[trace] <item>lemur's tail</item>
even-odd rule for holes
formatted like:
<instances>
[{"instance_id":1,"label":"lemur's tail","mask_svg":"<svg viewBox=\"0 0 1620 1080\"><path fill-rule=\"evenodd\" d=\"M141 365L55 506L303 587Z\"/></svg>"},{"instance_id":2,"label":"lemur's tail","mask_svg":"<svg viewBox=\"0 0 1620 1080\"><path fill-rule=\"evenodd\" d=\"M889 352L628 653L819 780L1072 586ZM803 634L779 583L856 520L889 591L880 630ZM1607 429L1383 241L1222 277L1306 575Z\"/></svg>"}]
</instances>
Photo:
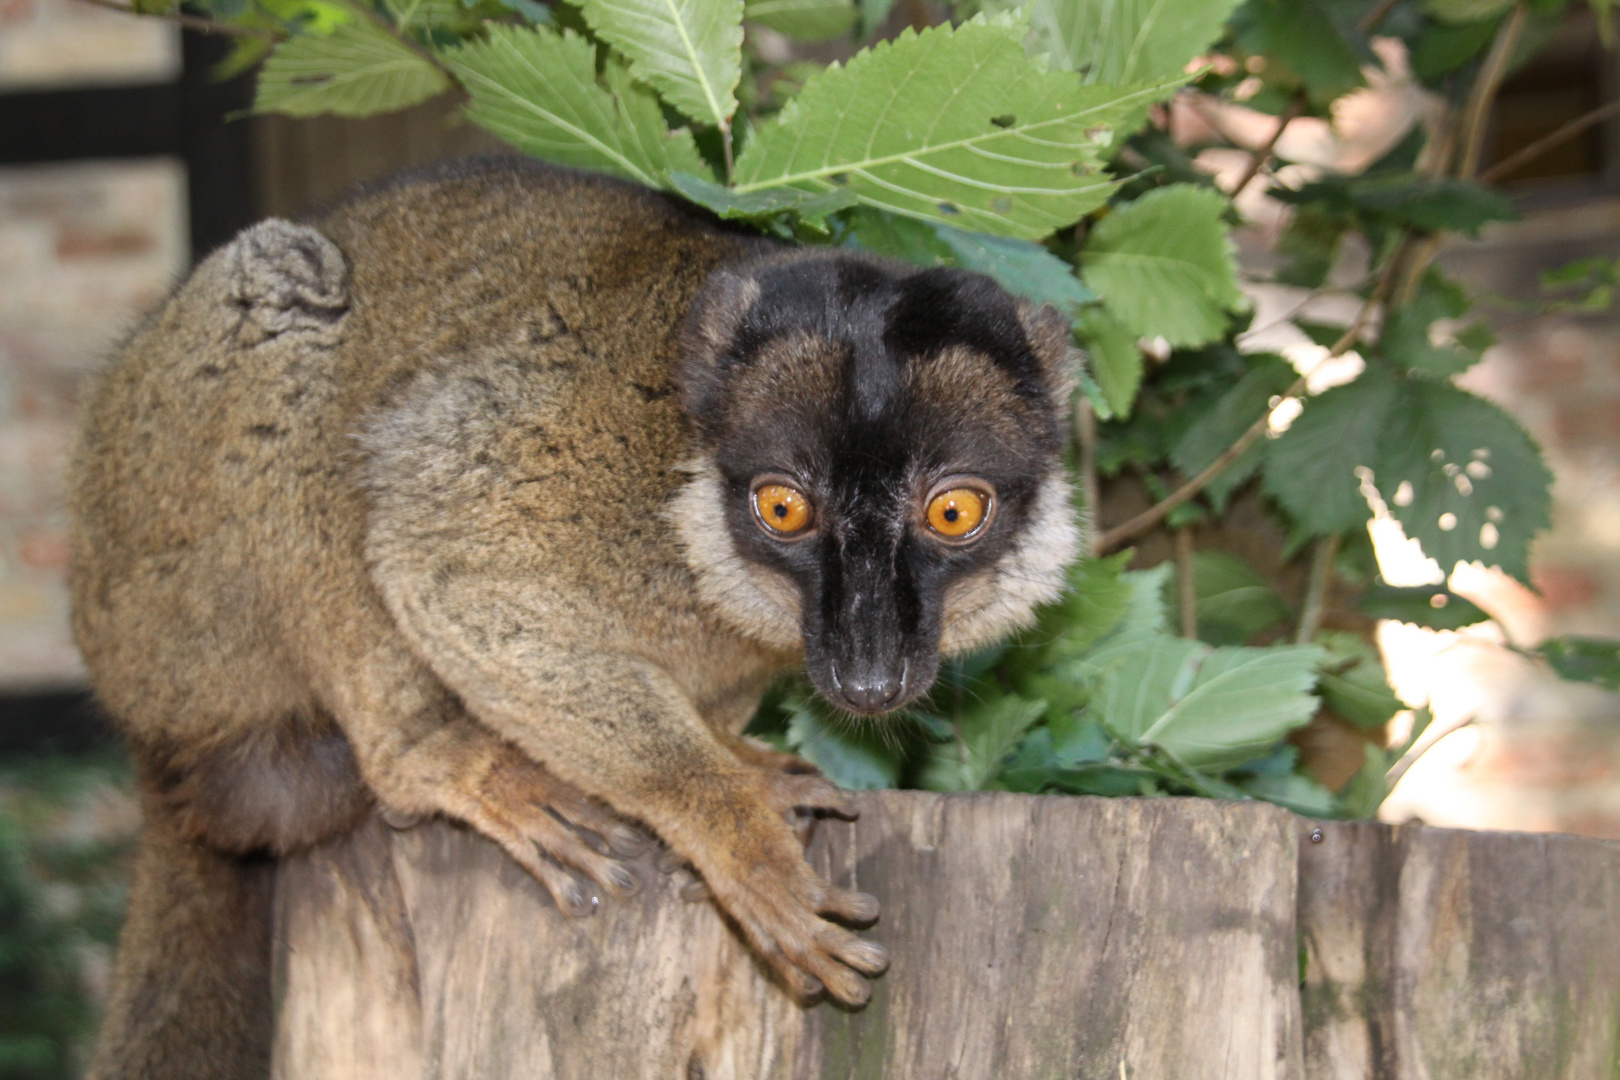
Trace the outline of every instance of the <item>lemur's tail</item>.
<instances>
[{"instance_id":1,"label":"lemur's tail","mask_svg":"<svg viewBox=\"0 0 1620 1080\"><path fill-rule=\"evenodd\" d=\"M149 797L128 914L120 940L106 1015L87 1080L264 1080L269 1074L271 1032L270 937L274 863L266 857L234 857L184 838L174 811Z\"/></svg>"}]
</instances>

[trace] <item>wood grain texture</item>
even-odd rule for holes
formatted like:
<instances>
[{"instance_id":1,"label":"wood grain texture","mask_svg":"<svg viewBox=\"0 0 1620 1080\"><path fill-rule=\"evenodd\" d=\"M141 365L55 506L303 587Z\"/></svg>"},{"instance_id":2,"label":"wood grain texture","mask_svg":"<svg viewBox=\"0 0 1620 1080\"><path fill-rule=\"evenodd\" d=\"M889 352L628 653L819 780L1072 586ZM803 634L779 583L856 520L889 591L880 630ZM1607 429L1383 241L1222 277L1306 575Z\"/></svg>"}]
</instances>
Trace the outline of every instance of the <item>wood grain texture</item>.
<instances>
[{"instance_id":1,"label":"wood grain texture","mask_svg":"<svg viewBox=\"0 0 1620 1080\"><path fill-rule=\"evenodd\" d=\"M638 865L646 889L634 901L605 903L593 919L570 920L494 845L440 822L397 833L378 826L290 862L282 875L278 904L278 1080L628 1078L1060 1077L1298 1078L1302 1051L1294 950L1295 823L1287 813L1262 805L1222 806L1205 802L883 792L862 795L859 822L822 822L809 857L831 879L875 893L885 905L875 936L890 948L894 963L865 1011L851 1014L825 1004L804 1010L779 989L710 905L679 900L679 880ZM368 1061L360 1045L385 1045L388 1051ZM393 1038L372 1034L392 1022Z\"/></svg>"},{"instance_id":2,"label":"wood grain texture","mask_svg":"<svg viewBox=\"0 0 1620 1080\"><path fill-rule=\"evenodd\" d=\"M1620 1074L1620 843L1556 835L1489 833L1361 823L1324 824L1321 842L1301 845L1300 923L1307 971L1302 994L1307 1033L1307 1074L1315 1080L1608 1080Z\"/></svg>"},{"instance_id":3,"label":"wood grain texture","mask_svg":"<svg viewBox=\"0 0 1620 1080\"><path fill-rule=\"evenodd\" d=\"M878 792L861 794L858 823L822 822L808 856L824 876L879 896L884 918L869 934L888 945L894 962L864 1012L795 1005L756 962L711 905L680 900L682 874L662 875L643 859L641 896L606 902L593 919L570 920L495 846L443 822L396 833L378 824L286 864L278 881L276 1080L458 1080L643 1078L698 1080L815 1080L972 1078L1421 1080L1539 1078L1614 1080L1620 1062L1620 844L1582 839L1327 823L1312 844L1312 823L1260 803Z\"/></svg>"}]
</instances>

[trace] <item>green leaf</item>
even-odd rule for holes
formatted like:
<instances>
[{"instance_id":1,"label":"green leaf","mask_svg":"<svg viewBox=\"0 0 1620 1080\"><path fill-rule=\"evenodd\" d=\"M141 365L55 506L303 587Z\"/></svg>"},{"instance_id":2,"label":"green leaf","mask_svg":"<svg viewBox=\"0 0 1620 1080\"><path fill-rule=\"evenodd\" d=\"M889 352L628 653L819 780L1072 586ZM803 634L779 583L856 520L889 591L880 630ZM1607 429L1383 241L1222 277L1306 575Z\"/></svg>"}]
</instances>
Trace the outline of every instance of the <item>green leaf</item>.
<instances>
[{"instance_id":1,"label":"green leaf","mask_svg":"<svg viewBox=\"0 0 1620 1080\"><path fill-rule=\"evenodd\" d=\"M724 219L737 219L763 224L788 216L812 226L821 226L827 215L850 206L854 200L847 191L839 190L818 194L792 189L771 189L741 195L727 187L680 172L672 172L668 178L669 187Z\"/></svg>"},{"instance_id":2,"label":"green leaf","mask_svg":"<svg viewBox=\"0 0 1620 1080\"><path fill-rule=\"evenodd\" d=\"M1408 537L1418 540L1424 552L1449 573L1459 560L1494 564L1523 582L1528 578L1528 543L1549 521L1551 477L1535 444L1511 416L1494 404L1445 382L1407 379L1390 408L1379 439L1377 457L1373 464L1377 486Z\"/></svg>"},{"instance_id":3,"label":"green leaf","mask_svg":"<svg viewBox=\"0 0 1620 1080\"><path fill-rule=\"evenodd\" d=\"M748 0L745 12L746 19L779 32L792 39L800 41L820 41L845 34L859 21L860 12L850 0Z\"/></svg>"},{"instance_id":4,"label":"green leaf","mask_svg":"<svg viewBox=\"0 0 1620 1080\"><path fill-rule=\"evenodd\" d=\"M1128 87L1083 87L1072 76L1041 70L1022 50L1023 24L1011 18L978 19L963 25L905 32L809 79L799 94L753 136L737 162L735 188L743 193L784 186L817 192L845 185L867 205L994 235L1037 239L1099 207L1117 185L1102 167L1122 137L1139 123L1148 105L1173 91L1182 80Z\"/></svg>"},{"instance_id":5,"label":"green leaf","mask_svg":"<svg viewBox=\"0 0 1620 1080\"><path fill-rule=\"evenodd\" d=\"M1356 469L1373 465L1382 431L1401 388L1394 375L1381 365L1369 368L1355 381L1308 400L1303 410L1284 433L1267 445L1263 485L1308 536L1345 532L1362 527L1372 513L1361 491Z\"/></svg>"},{"instance_id":6,"label":"green leaf","mask_svg":"<svg viewBox=\"0 0 1620 1080\"><path fill-rule=\"evenodd\" d=\"M1237 11L1232 21L1239 45L1248 52L1262 54L1279 64L1306 89L1311 103L1323 107L1362 84L1362 58L1338 30L1327 6L1317 0L1254 0ZM1274 65L1268 65L1268 78L1275 78Z\"/></svg>"},{"instance_id":7,"label":"green leaf","mask_svg":"<svg viewBox=\"0 0 1620 1080\"><path fill-rule=\"evenodd\" d=\"M1028 241L968 232L949 226L889 213L869 207L858 207L845 215L846 241L870 251L925 267L947 265L961 267L991 276L1005 289L1036 304L1050 304L1070 316L1096 296L1077 279L1071 266L1041 245ZM796 193L796 189L769 189L763 194L782 193ZM847 196L847 189L841 188L823 197Z\"/></svg>"},{"instance_id":8,"label":"green leaf","mask_svg":"<svg viewBox=\"0 0 1620 1080\"><path fill-rule=\"evenodd\" d=\"M1038 304L1048 304L1073 318L1081 306L1097 297L1081 283L1070 265L1040 245L1030 241L970 232L937 223L933 229L954 254L956 265L990 276L1010 292Z\"/></svg>"},{"instance_id":9,"label":"green leaf","mask_svg":"<svg viewBox=\"0 0 1620 1080\"><path fill-rule=\"evenodd\" d=\"M1340 814L1350 819L1373 819L1390 790L1386 776L1396 756L1369 744L1364 746L1363 765L1339 793Z\"/></svg>"},{"instance_id":10,"label":"green leaf","mask_svg":"<svg viewBox=\"0 0 1620 1080\"><path fill-rule=\"evenodd\" d=\"M1194 477L1216 461L1257 420L1270 412L1272 399L1287 390L1296 380L1296 370L1279 356L1251 357L1251 368L1205 412L1187 426L1170 451L1170 460L1184 477ZM1265 454L1264 444L1256 443L1207 486L1204 493L1218 512L1224 512L1228 500L1258 469Z\"/></svg>"},{"instance_id":11,"label":"green leaf","mask_svg":"<svg viewBox=\"0 0 1620 1080\"><path fill-rule=\"evenodd\" d=\"M1425 7L1428 13L1440 22L1454 24L1478 22L1496 18L1512 7L1516 0L1427 0Z\"/></svg>"},{"instance_id":12,"label":"green leaf","mask_svg":"<svg viewBox=\"0 0 1620 1080\"><path fill-rule=\"evenodd\" d=\"M1411 301L1387 314L1378 345L1388 358L1416 373L1437 378L1447 378L1471 367L1495 340L1485 323L1476 321L1443 336L1437 336L1435 324L1440 320L1454 320L1467 314L1473 307L1462 287L1446 280L1438 271L1431 270L1423 280L1421 289Z\"/></svg>"},{"instance_id":13,"label":"green leaf","mask_svg":"<svg viewBox=\"0 0 1620 1080\"><path fill-rule=\"evenodd\" d=\"M788 727L788 744L841 787L857 790L897 787L901 754L898 741L892 737L885 741L878 725L884 721L851 721L834 719L812 698L806 697L790 704L791 712Z\"/></svg>"},{"instance_id":14,"label":"green leaf","mask_svg":"<svg viewBox=\"0 0 1620 1080\"><path fill-rule=\"evenodd\" d=\"M1047 709L1044 701L1028 701L1013 695L1004 695L966 713L958 719L956 740L935 745L923 771L922 786L934 791L961 791L982 790L999 776L1003 762Z\"/></svg>"},{"instance_id":15,"label":"green leaf","mask_svg":"<svg viewBox=\"0 0 1620 1080\"><path fill-rule=\"evenodd\" d=\"M1214 645L1239 645L1291 616L1291 608L1271 584L1248 564L1224 552L1199 551L1194 553L1192 563L1195 592L1195 613L1199 639ZM1179 590L1171 590L1169 607L1172 626L1179 623Z\"/></svg>"},{"instance_id":16,"label":"green leaf","mask_svg":"<svg viewBox=\"0 0 1620 1080\"><path fill-rule=\"evenodd\" d=\"M1320 206L1307 203L1297 209L1277 245L1277 253L1282 261L1277 273L1277 280L1283 284L1312 289L1322 287L1337 258L1342 240L1349 227L1349 221L1341 215L1332 214Z\"/></svg>"},{"instance_id":17,"label":"green leaf","mask_svg":"<svg viewBox=\"0 0 1620 1080\"><path fill-rule=\"evenodd\" d=\"M1430 231L1451 230L1477 236L1481 227L1489 222L1517 220L1518 214L1511 202L1501 194L1474 182L1454 179L1428 179L1397 174L1356 180L1349 185L1350 198L1356 207L1365 212L1382 216L1396 223Z\"/></svg>"},{"instance_id":18,"label":"green leaf","mask_svg":"<svg viewBox=\"0 0 1620 1080\"><path fill-rule=\"evenodd\" d=\"M1224 335L1230 312L1243 309L1247 302L1238 287L1235 254L1223 218L1229 203L1216 191L1190 185L1170 185L1116 208L1096 225L1081 256L1084 278L1128 331L1139 337L1163 336L1174 346L1196 346Z\"/></svg>"},{"instance_id":19,"label":"green leaf","mask_svg":"<svg viewBox=\"0 0 1620 1080\"><path fill-rule=\"evenodd\" d=\"M1211 649L1198 641L1156 635L1118 650L1099 683L1092 703L1104 724L1132 744L1160 746L1190 767L1215 770L1235 766L1255 757L1314 716L1318 704L1311 692L1323 651L1313 646Z\"/></svg>"},{"instance_id":20,"label":"green leaf","mask_svg":"<svg viewBox=\"0 0 1620 1080\"><path fill-rule=\"evenodd\" d=\"M466 110L470 119L523 151L556 163L611 172L657 188L672 171L703 177L710 173L687 129L669 132L655 95L632 81L623 63L610 60L605 72L610 89L604 89L595 79L596 55L591 42L569 30L558 32L545 27L517 28L491 24L488 39L447 51L444 58L472 98Z\"/></svg>"},{"instance_id":21,"label":"green leaf","mask_svg":"<svg viewBox=\"0 0 1620 1080\"><path fill-rule=\"evenodd\" d=\"M1402 587L1379 585L1368 590L1358 601L1358 611L1375 618L1395 620L1437 630L1453 630L1486 621L1490 616L1470 601L1450 591L1444 585Z\"/></svg>"},{"instance_id":22,"label":"green leaf","mask_svg":"<svg viewBox=\"0 0 1620 1080\"><path fill-rule=\"evenodd\" d=\"M1144 359L1136 337L1105 307L1094 307L1086 312L1080 320L1080 332L1088 347L1091 373L1102 393L1110 412L1122 419L1128 418L1144 375Z\"/></svg>"},{"instance_id":23,"label":"green leaf","mask_svg":"<svg viewBox=\"0 0 1620 1080\"><path fill-rule=\"evenodd\" d=\"M1119 626L1134 603L1143 604L1140 586L1122 571L1132 555L1127 551L1111 556L1077 561L1068 572L1068 589L1057 603L1042 609L1037 627L1030 635L1041 643L1042 658L1078 655Z\"/></svg>"},{"instance_id":24,"label":"green leaf","mask_svg":"<svg viewBox=\"0 0 1620 1080\"><path fill-rule=\"evenodd\" d=\"M1280 774L1262 774L1239 783L1240 789L1252 797L1279 805L1297 814L1309 817L1327 817L1333 813L1335 805L1334 795L1319 782L1308 776L1297 773Z\"/></svg>"},{"instance_id":25,"label":"green leaf","mask_svg":"<svg viewBox=\"0 0 1620 1080\"><path fill-rule=\"evenodd\" d=\"M652 86L673 107L692 119L726 129L738 103L735 94L741 72L743 0L579 0L580 9L593 32L628 58L633 77Z\"/></svg>"},{"instance_id":26,"label":"green leaf","mask_svg":"<svg viewBox=\"0 0 1620 1080\"><path fill-rule=\"evenodd\" d=\"M1414 73L1423 81L1435 80L1460 68L1484 50L1494 36L1496 25L1492 21L1454 26L1435 24L1424 27L1412 44L1411 61Z\"/></svg>"},{"instance_id":27,"label":"green leaf","mask_svg":"<svg viewBox=\"0 0 1620 1080\"><path fill-rule=\"evenodd\" d=\"M1221 37L1228 17L1240 0L1035 0L1029 14L1036 52L1047 52L1054 67L1081 72L1087 82L1118 83L1173 77L1182 73L1190 60L1202 54Z\"/></svg>"},{"instance_id":28,"label":"green leaf","mask_svg":"<svg viewBox=\"0 0 1620 1080\"><path fill-rule=\"evenodd\" d=\"M1324 707L1345 720L1365 729L1380 729L1405 706L1389 687L1382 661L1376 649L1359 635L1345 631L1324 631L1317 636L1316 642L1328 651L1318 682L1318 687Z\"/></svg>"},{"instance_id":29,"label":"green leaf","mask_svg":"<svg viewBox=\"0 0 1620 1080\"><path fill-rule=\"evenodd\" d=\"M1568 680L1595 684L1611 691L1620 690L1620 641L1580 636L1566 636L1545 641L1535 652L1545 659L1557 674Z\"/></svg>"},{"instance_id":30,"label":"green leaf","mask_svg":"<svg viewBox=\"0 0 1620 1080\"><path fill-rule=\"evenodd\" d=\"M329 36L299 35L279 44L259 72L254 111L304 117L326 113L356 117L398 110L423 101L449 88L449 80L434 64L381 27L366 19L337 27Z\"/></svg>"}]
</instances>

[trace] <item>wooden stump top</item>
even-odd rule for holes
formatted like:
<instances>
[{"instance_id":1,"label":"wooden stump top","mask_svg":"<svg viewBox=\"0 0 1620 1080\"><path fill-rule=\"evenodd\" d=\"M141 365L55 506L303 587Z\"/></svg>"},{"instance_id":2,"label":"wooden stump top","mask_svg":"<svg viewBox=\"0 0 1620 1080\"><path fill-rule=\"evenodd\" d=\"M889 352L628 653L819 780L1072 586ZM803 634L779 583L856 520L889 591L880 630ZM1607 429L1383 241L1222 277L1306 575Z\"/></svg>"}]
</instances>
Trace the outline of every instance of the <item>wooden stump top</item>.
<instances>
[{"instance_id":1,"label":"wooden stump top","mask_svg":"<svg viewBox=\"0 0 1620 1080\"><path fill-rule=\"evenodd\" d=\"M877 894L884 916L868 935L887 945L894 961L863 1012L795 1005L708 904L680 900L680 879L640 863L643 892L631 901L605 900L593 919L570 919L496 846L443 822L396 833L379 823L283 865L276 907L277 1080L542 1080L896 1078L1150 1080L1613 1078L1620 1057L1620 844L1574 838L1305 821L1270 805L1199 800L879 792L861 794L859 822L821 822L809 858L829 880Z\"/></svg>"}]
</instances>

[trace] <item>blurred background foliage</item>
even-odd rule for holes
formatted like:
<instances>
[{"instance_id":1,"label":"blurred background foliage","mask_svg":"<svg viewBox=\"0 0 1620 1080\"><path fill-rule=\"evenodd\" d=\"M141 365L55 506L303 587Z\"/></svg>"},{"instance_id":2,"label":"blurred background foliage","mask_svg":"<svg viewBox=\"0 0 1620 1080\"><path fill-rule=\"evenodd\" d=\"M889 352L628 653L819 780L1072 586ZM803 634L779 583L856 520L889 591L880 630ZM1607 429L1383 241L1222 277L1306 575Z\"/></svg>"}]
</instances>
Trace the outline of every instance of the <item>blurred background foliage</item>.
<instances>
[{"instance_id":1,"label":"blurred background foliage","mask_svg":"<svg viewBox=\"0 0 1620 1080\"><path fill-rule=\"evenodd\" d=\"M1392 690L1372 631L1381 619L1448 631L1481 623L1489 614L1452 584L1457 566L1527 581L1530 542L1547 525L1550 477L1537 445L1504 410L1458 383L1494 340L1483 314L1608 311L1620 266L1607 257L1545 267L1538 298L1472 294L1436 265L1442 243L1516 217L1502 182L1616 113L1608 104L1537 133L1511 157L1487 162L1482 149L1493 100L1577 8L1589 7L1606 47L1612 43L1610 0L966 0L133 0L90 1L227 37L219 78L253 72L256 114L365 117L450 98L470 121L525 153L658 186L720 217L794 242L854 246L918 264L965 266L1069 315L1084 353L1071 462L1093 540L1065 598L1010 643L949 661L933 694L905 717L874 723L836 714L798 682L773 689L750 731L805 756L845 786L1266 799L1313 816L1370 817L1437 733ZM135 806L115 751L13 760L0 769L0 1077L76 1076L120 909ZM1306 159L1289 136L1308 123L1335 125L1362 93L1397 82L1421 91L1412 124L1366 158ZM1591 636L1503 643L1499 647L1561 678L1620 688L1616 644ZM1288 207L1288 216L1239 262L1233 238L1261 192ZM1425 583L1390 570L1368 527L1408 538L1436 568ZM1292 309L1260 319L1255 294L1269 284L1306 293ZM1226 110L1240 107L1268 124L1255 139L1234 139ZM1283 349L1273 331L1285 326L1312 346Z\"/></svg>"}]
</instances>

